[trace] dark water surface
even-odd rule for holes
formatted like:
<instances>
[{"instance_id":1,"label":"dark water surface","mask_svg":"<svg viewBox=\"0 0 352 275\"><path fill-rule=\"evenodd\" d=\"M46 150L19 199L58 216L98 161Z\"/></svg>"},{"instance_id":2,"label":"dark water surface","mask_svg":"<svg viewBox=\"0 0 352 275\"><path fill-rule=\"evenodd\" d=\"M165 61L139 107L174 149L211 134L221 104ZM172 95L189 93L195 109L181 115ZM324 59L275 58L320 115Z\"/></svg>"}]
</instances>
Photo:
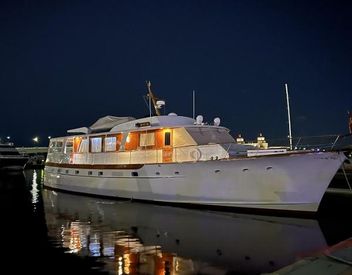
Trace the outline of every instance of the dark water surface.
<instances>
[{"instance_id":1,"label":"dark water surface","mask_svg":"<svg viewBox=\"0 0 352 275\"><path fill-rule=\"evenodd\" d=\"M27 170L23 173L0 173L0 183L2 274L32 273L51 274L257 274L274 271L305 256L309 256L352 236L352 197L324 197L318 216L314 219L278 217L198 210L125 201L111 200L64 193L45 189L42 185L43 170Z\"/></svg>"}]
</instances>

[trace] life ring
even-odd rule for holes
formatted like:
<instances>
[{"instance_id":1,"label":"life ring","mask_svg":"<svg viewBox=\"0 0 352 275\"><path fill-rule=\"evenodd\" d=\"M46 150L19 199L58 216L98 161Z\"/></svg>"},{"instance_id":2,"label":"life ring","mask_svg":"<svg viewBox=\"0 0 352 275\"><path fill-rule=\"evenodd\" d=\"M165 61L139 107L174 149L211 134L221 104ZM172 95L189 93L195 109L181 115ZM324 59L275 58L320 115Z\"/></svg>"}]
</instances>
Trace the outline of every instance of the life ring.
<instances>
[{"instance_id":1,"label":"life ring","mask_svg":"<svg viewBox=\"0 0 352 275\"><path fill-rule=\"evenodd\" d=\"M202 155L200 150L198 148L193 150L190 152L190 157L195 161L199 161L201 157L201 155Z\"/></svg>"}]
</instances>

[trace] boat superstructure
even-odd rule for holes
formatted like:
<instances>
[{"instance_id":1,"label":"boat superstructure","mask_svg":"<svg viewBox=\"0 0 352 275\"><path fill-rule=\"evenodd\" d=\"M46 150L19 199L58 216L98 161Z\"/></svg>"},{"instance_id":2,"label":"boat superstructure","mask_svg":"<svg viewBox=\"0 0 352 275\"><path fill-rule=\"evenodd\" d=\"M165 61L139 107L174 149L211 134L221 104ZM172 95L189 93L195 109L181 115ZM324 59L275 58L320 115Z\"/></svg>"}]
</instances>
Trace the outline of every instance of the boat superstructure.
<instances>
[{"instance_id":1,"label":"boat superstructure","mask_svg":"<svg viewBox=\"0 0 352 275\"><path fill-rule=\"evenodd\" d=\"M278 154L248 154L248 149L256 149L252 146L237 143L230 134L228 129L220 125L220 119L215 119L213 124L204 123L201 115L195 119L170 113L169 115L150 116L142 118L105 116L89 127L83 127L69 130L70 136L51 138L45 169L44 186L75 192L106 196L161 202L232 207L315 212L331 180L345 159L343 152L329 152L289 151Z\"/></svg>"}]
</instances>

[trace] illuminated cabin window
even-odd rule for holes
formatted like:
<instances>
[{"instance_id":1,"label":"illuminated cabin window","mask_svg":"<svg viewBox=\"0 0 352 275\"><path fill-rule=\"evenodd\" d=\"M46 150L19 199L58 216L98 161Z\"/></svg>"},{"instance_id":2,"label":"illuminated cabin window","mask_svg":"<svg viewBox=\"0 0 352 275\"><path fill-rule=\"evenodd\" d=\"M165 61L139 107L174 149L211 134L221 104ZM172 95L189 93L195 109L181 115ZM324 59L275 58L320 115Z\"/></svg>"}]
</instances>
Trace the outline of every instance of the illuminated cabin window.
<instances>
[{"instance_id":1,"label":"illuminated cabin window","mask_svg":"<svg viewBox=\"0 0 352 275\"><path fill-rule=\"evenodd\" d=\"M117 140L116 136L109 136L111 137L106 137L105 140L105 152L111 152L116 151L116 146Z\"/></svg>"},{"instance_id":2,"label":"illuminated cabin window","mask_svg":"<svg viewBox=\"0 0 352 275\"><path fill-rule=\"evenodd\" d=\"M76 153L78 152L82 139L82 137L76 137L74 138L73 139L73 152Z\"/></svg>"},{"instance_id":3,"label":"illuminated cabin window","mask_svg":"<svg viewBox=\"0 0 352 275\"><path fill-rule=\"evenodd\" d=\"M171 133L169 132L165 132L164 141L164 145L166 146L170 146L171 144Z\"/></svg>"},{"instance_id":4,"label":"illuminated cabin window","mask_svg":"<svg viewBox=\"0 0 352 275\"><path fill-rule=\"evenodd\" d=\"M102 137L93 137L95 138L90 138L91 152L95 153L100 152L102 152Z\"/></svg>"},{"instance_id":5,"label":"illuminated cabin window","mask_svg":"<svg viewBox=\"0 0 352 275\"><path fill-rule=\"evenodd\" d=\"M148 132L146 133L141 133L140 136L140 146L143 147L153 147L155 144L155 133L153 132Z\"/></svg>"},{"instance_id":6,"label":"illuminated cabin window","mask_svg":"<svg viewBox=\"0 0 352 275\"><path fill-rule=\"evenodd\" d=\"M78 149L78 153L85 153L89 151L89 143L87 138L83 138L80 144Z\"/></svg>"}]
</instances>

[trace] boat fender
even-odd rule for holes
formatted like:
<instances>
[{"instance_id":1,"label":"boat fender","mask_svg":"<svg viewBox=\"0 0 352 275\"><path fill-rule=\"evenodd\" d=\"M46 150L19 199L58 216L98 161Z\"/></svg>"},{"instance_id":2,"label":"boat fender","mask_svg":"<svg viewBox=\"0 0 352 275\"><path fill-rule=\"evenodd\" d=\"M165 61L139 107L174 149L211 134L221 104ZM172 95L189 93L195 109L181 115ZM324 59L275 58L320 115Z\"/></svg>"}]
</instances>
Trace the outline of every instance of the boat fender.
<instances>
[{"instance_id":1,"label":"boat fender","mask_svg":"<svg viewBox=\"0 0 352 275\"><path fill-rule=\"evenodd\" d=\"M193 150L190 152L190 157L195 161L196 161L200 160L201 156L202 155L200 150L198 148Z\"/></svg>"}]
</instances>

